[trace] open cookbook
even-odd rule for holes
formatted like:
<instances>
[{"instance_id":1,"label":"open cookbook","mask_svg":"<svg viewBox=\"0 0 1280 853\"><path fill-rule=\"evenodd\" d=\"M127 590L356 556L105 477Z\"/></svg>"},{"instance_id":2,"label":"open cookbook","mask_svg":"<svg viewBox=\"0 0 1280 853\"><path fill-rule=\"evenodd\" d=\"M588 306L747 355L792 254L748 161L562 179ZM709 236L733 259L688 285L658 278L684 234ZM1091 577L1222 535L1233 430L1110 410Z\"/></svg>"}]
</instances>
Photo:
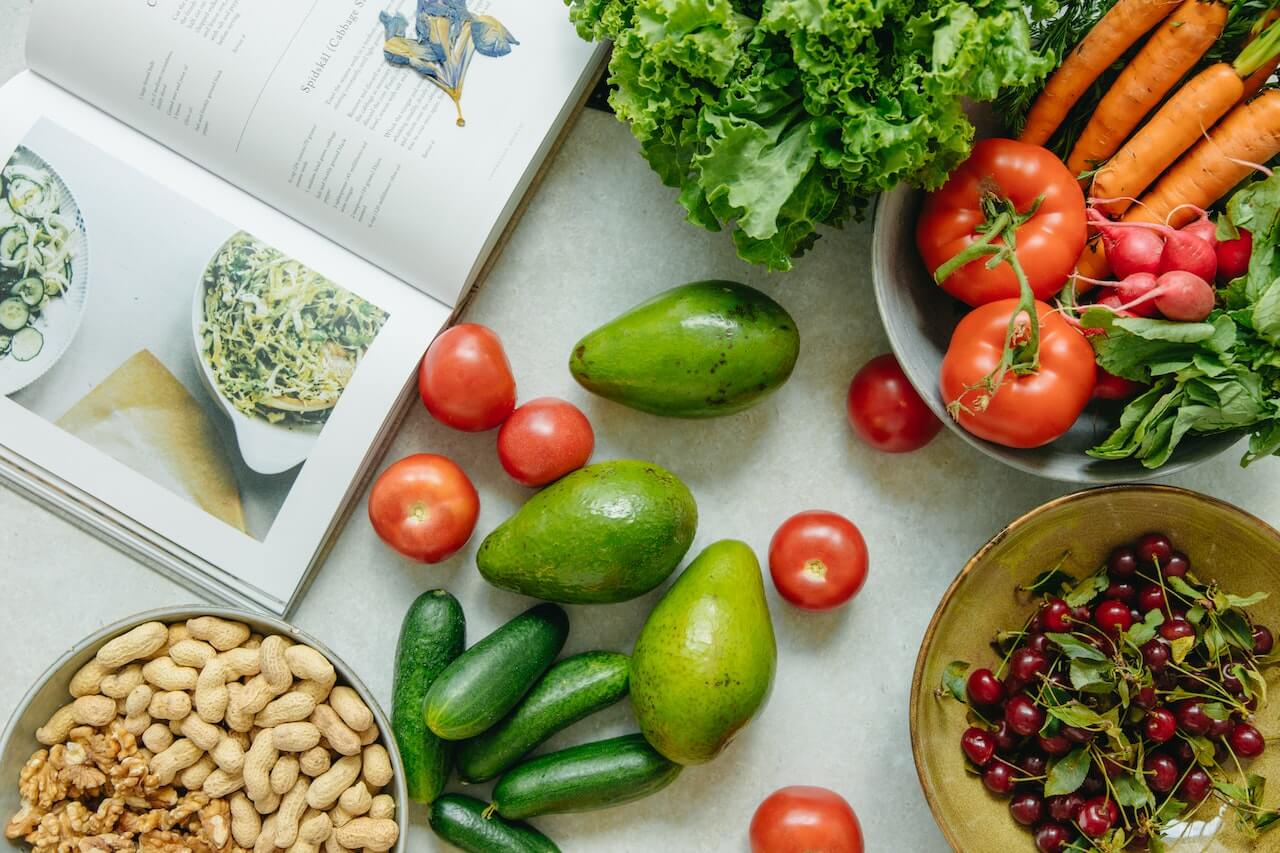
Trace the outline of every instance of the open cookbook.
<instances>
[{"instance_id":1,"label":"open cookbook","mask_svg":"<svg viewBox=\"0 0 1280 853\"><path fill-rule=\"evenodd\" d=\"M0 462L0 478L207 595L284 614L297 601L395 429L421 352L473 289L543 163L590 87L603 58L599 48L578 40L560 4L521 0L96 0L36 0L27 48L30 69L0 88Z\"/></svg>"}]
</instances>

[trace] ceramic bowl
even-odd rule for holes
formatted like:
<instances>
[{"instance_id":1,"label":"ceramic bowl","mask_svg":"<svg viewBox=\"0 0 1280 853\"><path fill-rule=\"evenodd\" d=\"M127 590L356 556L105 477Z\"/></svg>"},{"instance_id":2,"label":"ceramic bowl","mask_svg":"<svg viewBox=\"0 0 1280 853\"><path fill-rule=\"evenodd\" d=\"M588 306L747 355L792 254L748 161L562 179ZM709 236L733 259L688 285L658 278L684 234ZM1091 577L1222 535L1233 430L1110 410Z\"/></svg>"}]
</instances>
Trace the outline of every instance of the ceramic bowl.
<instances>
[{"instance_id":1,"label":"ceramic bowl","mask_svg":"<svg viewBox=\"0 0 1280 853\"><path fill-rule=\"evenodd\" d=\"M396 800L396 819L400 829L398 842L392 849L393 853L404 853L408 848L408 801L403 765L393 741L389 722L372 695L351 669L315 638L280 620L241 610L203 605L193 605L145 612L104 627L65 652L40 678L18 704L0 736L0 825L19 810L18 778L23 765L40 746L35 739L35 731L46 722L55 710L69 701L68 687L72 676L109 640L141 624L152 621L172 623L203 615L212 615L248 624L256 633L278 634L312 647L324 654L334 666L339 683L352 687L373 713L382 736L380 741L386 748L393 764L394 778L386 791ZM2 849L27 850L25 842L4 839Z\"/></svg>"},{"instance_id":2,"label":"ceramic bowl","mask_svg":"<svg viewBox=\"0 0 1280 853\"><path fill-rule=\"evenodd\" d=\"M892 348L907 377L930 408L953 432L984 454L1017 469L1054 480L1085 484L1100 484L1141 481L1172 474L1223 453L1240 439L1239 433L1185 439L1165 465L1153 472L1134 460L1099 461L1085 455L1085 451L1102 441L1114 428L1123 403L1094 401L1068 433L1045 447L1030 449L1012 449L982 440L962 429L945 411L945 403L938 387L941 365L954 329L970 307L948 296L933 281L921 262L915 244L915 225L924 194L904 186L881 196L877 205L872 246L872 270L876 302Z\"/></svg>"},{"instance_id":3,"label":"ceramic bowl","mask_svg":"<svg viewBox=\"0 0 1280 853\"><path fill-rule=\"evenodd\" d=\"M1249 609L1254 620L1277 629L1280 619L1280 533L1252 515L1219 500L1181 489L1151 485L1106 487L1074 494L1048 503L1019 518L995 536L964 567L944 595L927 630L915 668L910 704L910 727L914 757L924 795L944 836L956 851L1035 851L1030 833L1011 820L1006 799L989 794L978 778L968 773L958 741L966 726L964 705L935 695L945 668L951 661L966 661L976 668L997 662L988 643L998 631L1020 625L1031 611L1031 597L1014 591L1065 556L1064 570L1080 578L1103 563L1111 549L1154 529L1165 533L1190 559L1193 573L1202 580L1218 579L1227 590L1242 594L1269 590L1273 597ZM1212 853L1272 849L1280 842L1272 834L1259 847L1249 846L1234 828L1232 815L1220 813L1211 797L1184 827L1184 837L1167 842L1170 853ZM1280 748L1273 747L1252 763L1251 770L1273 780L1280 778ZM1259 715L1259 727L1265 734L1280 731L1280 702L1272 701ZM1265 673L1273 696L1280 674L1275 668ZM1280 793L1273 784L1264 804L1275 809Z\"/></svg>"}]
</instances>

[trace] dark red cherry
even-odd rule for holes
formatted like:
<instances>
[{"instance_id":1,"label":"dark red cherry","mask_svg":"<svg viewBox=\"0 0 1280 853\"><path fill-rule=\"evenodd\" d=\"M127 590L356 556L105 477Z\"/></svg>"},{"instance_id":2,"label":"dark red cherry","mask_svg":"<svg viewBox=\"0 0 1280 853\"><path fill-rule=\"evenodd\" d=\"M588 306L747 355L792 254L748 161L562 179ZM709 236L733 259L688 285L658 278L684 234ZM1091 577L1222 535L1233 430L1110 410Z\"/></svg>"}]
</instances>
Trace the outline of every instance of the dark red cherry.
<instances>
[{"instance_id":1,"label":"dark red cherry","mask_svg":"<svg viewBox=\"0 0 1280 853\"><path fill-rule=\"evenodd\" d=\"M1067 754L1074 747L1071 741L1061 734L1050 737L1039 737L1038 742L1041 750L1048 755L1053 756L1061 756Z\"/></svg>"},{"instance_id":2,"label":"dark red cherry","mask_svg":"<svg viewBox=\"0 0 1280 853\"><path fill-rule=\"evenodd\" d=\"M962 749L966 756L975 764L980 767L986 766L995 753L995 740L991 733L983 729L975 727L969 727L963 734L961 740Z\"/></svg>"},{"instance_id":3,"label":"dark red cherry","mask_svg":"<svg viewBox=\"0 0 1280 853\"><path fill-rule=\"evenodd\" d=\"M1046 632L1061 633L1070 631L1071 608L1062 598L1051 598L1040 611L1040 618Z\"/></svg>"},{"instance_id":4,"label":"dark red cherry","mask_svg":"<svg viewBox=\"0 0 1280 853\"><path fill-rule=\"evenodd\" d=\"M1165 622L1160 626L1159 631L1160 635L1166 640L1170 642L1182 638L1195 636L1195 629L1193 625L1184 618L1175 617Z\"/></svg>"},{"instance_id":5,"label":"dark red cherry","mask_svg":"<svg viewBox=\"0 0 1280 853\"><path fill-rule=\"evenodd\" d=\"M1261 656L1270 654L1274 645L1274 637L1272 633L1268 628L1259 625L1255 625L1252 631L1254 650L1255 654Z\"/></svg>"},{"instance_id":6,"label":"dark red cherry","mask_svg":"<svg viewBox=\"0 0 1280 853\"><path fill-rule=\"evenodd\" d=\"M992 792L998 794L1008 794L1014 788L1013 772L1009 765L1002 762L997 761L988 764L983 773L983 783Z\"/></svg>"},{"instance_id":7,"label":"dark red cherry","mask_svg":"<svg viewBox=\"0 0 1280 853\"><path fill-rule=\"evenodd\" d=\"M1154 564L1164 567L1169 561L1173 554L1172 546L1168 538L1162 534L1156 533L1148 533L1139 539L1136 549L1136 555L1140 567L1149 568Z\"/></svg>"},{"instance_id":8,"label":"dark red cherry","mask_svg":"<svg viewBox=\"0 0 1280 853\"><path fill-rule=\"evenodd\" d=\"M1167 562L1162 563L1163 574L1167 577L1181 577L1186 575L1190 569L1190 563L1188 558L1184 553L1175 551L1169 558Z\"/></svg>"},{"instance_id":9,"label":"dark red cherry","mask_svg":"<svg viewBox=\"0 0 1280 853\"><path fill-rule=\"evenodd\" d=\"M1072 838L1072 833L1065 825L1053 822L1045 822L1035 828L1033 836L1036 847L1039 853L1062 853L1070 842Z\"/></svg>"},{"instance_id":10,"label":"dark red cherry","mask_svg":"<svg viewBox=\"0 0 1280 853\"><path fill-rule=\"evenodd\" d=\"M1137 571L1138 565L1137 557L1133 547L1123 546L1113 550L1108 559L1108 572L1114 578L1129 578Z\"/></svg>"},{"instance_id":11,"label":"dark red cherry","mask_svg":"<svg viewBox=\"0 0 1280 853\"><path fill-rule=\"evenodd\" d=\"M1204 769L1194 768L1185 775L1178 788L1179 796L1189 803L1194 804L1201 802L1209 793L1212 788L1212 779Z\"/></svg>"},{"instance_id":12,"label":"dark red cherry","mask_svg":"<svg viewBox=\"0 0 1280 853\"><path fill-rule=\"evenodd\" d=\"M1132 626L1133 622L1129 606L1121 601L1108 599L1100 603L1094 612L1094 623L1110 636L1118 636Z\"/></svg>"},{"instance_id":13,"label":"dark red cherry","mask_svg":"<svg viewBox=\"0 0 1280 853\"><path fill-rule=\"evenodd\" d=\"M1171 740L1176 733L1178 723L1175 715L1165 708L1156 708L1148 713L1143 721L1144 733L1147 738L1157 743L1165 743Z\"/></svg>"},{"instance_id":14,"label":"dark red cherry","mask_svg":"<svg viewBox=\"0 0 1280 853\"><path fill-rule=\"evenodd\" d=\"M1077 822L1082 832L1090 838L1099 838L1111 829L1119 818L1119 810L1115 803L1105 797L1096 797L1086 802L1078 814Z\"/></svg>"},{"instance_id":15,"label":"dark red cherry","mask_svg":"<svg viewBox=\"0 0 1280 853\"><path fill-rule=\"evenodd\" d=\"M1152 686L1148 686L1139 689L1133 698L1133 704L1142 709L1146 710L1150 710L1155 707L1158 700L1156 691Z\"/></svg>"},{"instance_id":16,"label":"dark red cherry","mask_svg":"<svg viewBox=\"0 0 1280 853\"><path fill-rule=\"evenodd\" d=\"M1030 777L1037 777L1045 775L1047 767L1047 760L1045 756L1039 753L1030 752L1018 759L1017 764L1019 768L1026 775Z\"/></svg>"},{"instance_id":17,"label":"dark red cherry","mask_svg":"<svg viewBox=\"0 0 1280 853\"><path fill-rule=\"evenodd\" d=\"M1164 610L1166 601L1163 589L1159 584L1148 584L1141 587L1138 593L1138 610L1144 614L1153 610Z\"/></svg>"},{"instance_id":18,"label":"dark red cherry","mask_svg":"<svg viewBox=\"0 0 1280 853\"><path fill-rule=\"evenodd\" d=\"M1179 727L1190 735L1203 735L1207 733L1213 721L1205 711L1202 702L1195 700L1184 700L1175 707L1175 713Z\"/></svg>"},{"instance_id":19,"label":"dark red cherry","mask_svg":"<svg viewBox=\"0 0 1280 853\"><path fill-rule=\"evenodd\" d=\"M1144 661L1149 668L1156 672L1163 670L1167 666L1170 656L1170 648L1168 644L1160 639L1152 639L1141 647Z\"/></svg>"},{"instance_id":20,"label":"dark red cherry","mask_svg":"<svg viewBox=\"0 0 1280 853\"><path fill-rule=\"evenodd\" d=\"M1028 792L1016 795L1010 802L1010 811L1015 821L1025 826L1030 826L1040 821L1044 813L1044 804L1042 798L1035 794Z\"/></svg>"},{"instance_id":21,"label":"dark red cherry","mask_svg":"<svg viewBox=\"0 0 1280 853\"><path fill-rule=\"evenodd\" d=\"M1084 803L1084 798L1076 793L1050 797L1045 801L1049 815L1054 820L1066 823L1073 823L1078 812Z\"/></svg>"},{"instance_id":22,"label":"dark red cherry","mask_svg":"<svg viewBox=\"0 0 1280 853\"><path fill-rule=\"evenodd\" d=\"M1258 729L1247 723L1240 723L1235 726L1229 737L1229 743L1232 750L1238 755L1244 758L1256 758L1265 752L1265 741Z\"/></svg>"},{"instance_id":23,"label":"dark red cherry","mask_svg":"<svg viewBox=\"0 0 1280 853\"><path fill-rule=\"evenodd\" d=\"M1144 767L1149 787L1159 793L1167 793L1173 789L1178 782L1180 775L1179 767L1171 756L1161 753L1155 753L1146 757Z\"/></svg>"},{"instance_id":24,"label":"dark red cherry","mask_svg":"<svg viewBox=\"0 0 1280 853\"><path fill-rule=\"evenodd\" d=\"M1131 583L1127 581L1119 581L1113 580L1103 594L1105 599L1122 601L1127 605L1134 605L1137 601L1137 588Z\"/></svg>"},{"instance_id":25,"label":"dark red cherry","mask_svg":"<svg viewBox=\"0 0 1280 853\"><path fill-rule=\"evenodd\" d=\"M1005 694L1004 686L1000 680L996 678L990 669L983 668L972 671L967 680L967 691L970 701L980 706L994 706L1001 702Z\"/></svg>"},{"instance_id":26,"label":"dark red cherry","mask_svg":"<svg viewBox=\"0 0 1280 853\"><path fill-rule=\"evenodd\" d=\"M1083 745L1091 742L1095 737L1095 732L1087 729L1079 728L1072 726L1064 725L1061 729L1060 734L1074 744Z\"/></svg>"},{"instance_id":27,"label":"dark red cherry","mask_svg":"<svg viewBox=\"0 0 1280 853\"><path fill-rule=\"evenodd\" d=\"M1045 713L1036 705L1032 699L1024 694L1020 694L1009 698L1005 704L1005 719L1014 733L1027 736L1037 733L1044 724L1045 720Z\"/></svg>"},{"instance_id":28,"label":"dark red cherry","mask_svg":"<svg viewBox=\"0 0 1280 853\"><path fill-rule=\"evenodd\" d=\"M1018 736L1012 732L1007 723L1003 718L996 722L996 727L995 731L991 733L995 741L997 754L1006 754L1016 748L1019 740Z\"/></svg>"},{"instance_id":29,"label":"dark red cherry","mask_svg":"<svg viewBox=\"0 0 1280 853\"><path fill-rule=\"evenodd\" d=\"M1048 670L1048 661L1044 654L1033 649L1024 647L1014 652L1010 659L1009 666L1011 676L1026 684L1033 683L1039 675Z\"/></svg>"}]
</instances>

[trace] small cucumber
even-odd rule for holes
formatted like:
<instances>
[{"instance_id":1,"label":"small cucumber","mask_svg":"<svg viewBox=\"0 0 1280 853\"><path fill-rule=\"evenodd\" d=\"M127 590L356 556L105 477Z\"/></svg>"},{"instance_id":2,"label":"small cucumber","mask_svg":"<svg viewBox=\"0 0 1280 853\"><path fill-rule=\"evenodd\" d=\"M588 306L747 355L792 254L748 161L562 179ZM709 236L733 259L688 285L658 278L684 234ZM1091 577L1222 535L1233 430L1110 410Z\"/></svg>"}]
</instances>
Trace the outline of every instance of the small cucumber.
<instances>
[{"instance_id":1,"label":"small cucumber","mask_svg":"<svg viewBox=\"0 0 1280 853\"><path fill-rule=\"evenodd\" d=\"M678 776L682 768L653 749L640 733L585 744L534 758L514 768L499 780L492 794L497 813L506 818L519 819L538 815L587 811L615 806L645 797L664 788Z\"/></svg>"},{"instance_id":2,"label":"small cucumber","mask_svg":"<svg viewBox=\"0 0 1280 853\"><path fill-rule=\"evenodd\" d=\"M426 693L423 706L427 725L435 734L447 740L463 740L484 732L509 712L548 668L565 643L569 628L567 615L561 607L544 603L530 609L504 625L466 651L445 670Z\"/></svg>"},{"instance_id":3,"label":"small cucumber","mask_svg":"<svg viewBox=\"0 0 1280 853\"><path fill-rule=\"evenodd\" d=\"M413 602L404 619L396 653L392 705L392 727L405 769L409 796L414 802L429 803L438 796L447 781L452 757L453 746L442 741L427 728L422 712L423 698L434 681L465 649L465 618L459 602L447 591L438 589L424 593Z\"/></svg>"},{"instance_id":4,"label":"small cucumber","mask_svg":"<svg viewBox=\"0 0 1280 853\"><path fill-rule=\"evenodd\" d=\"M628 693L629 659L626 655L604 651L589 651L563 660L553 666L533 688L521 704L501 722L481 735L462 744L457 753L457 769L462 780L471 783L483 782L496 777L514 765L526 754L557 732L619 701Z\"/></svg>"},{"instance_id":5,"label":"small cucumber","mask_svg":"<svg viewBox=\"0 0 1280 853\"><path fill-rule=\"evenodd\" d=\"M479 800L458 794L447 794L436 799L431 808L429 818L430 825L437 835L467 853L560 853L559 849L551 840L528 824L508 821L486 814L487 805Z\"/></svg>"}]
</instances>

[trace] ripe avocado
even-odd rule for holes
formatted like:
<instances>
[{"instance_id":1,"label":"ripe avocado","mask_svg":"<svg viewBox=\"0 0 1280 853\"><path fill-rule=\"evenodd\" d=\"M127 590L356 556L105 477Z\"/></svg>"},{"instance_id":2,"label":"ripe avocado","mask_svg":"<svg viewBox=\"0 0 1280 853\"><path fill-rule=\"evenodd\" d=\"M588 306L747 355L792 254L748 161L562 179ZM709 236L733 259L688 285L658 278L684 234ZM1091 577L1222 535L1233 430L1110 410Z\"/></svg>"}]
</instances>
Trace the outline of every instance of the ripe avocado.
<instances>
[{"instance_id":1,"label":"ripe avocado","mask_svg":"<svg viewBox=\"0 0 1280 853\"><path fill-rule=\"evenodd\" d=\"M637 641L631 661L631 701L643 734L662 755L684 766L712 760L764 705L776 668L776 645L759 564L752 550L743 542L727 540L709 545L685 570L650 614Z\"/></svg>"},{"instance_id":2,"label":"ripe avocado","mask_svg":"<svg viewBox=\"0 0 1280 853\"><path fill-rule=\"evenodd\" d=\"M755 404L781 386L790 377L799 353L799 335L795 322L781 305L756 289L730 281L703 281L676 287L631 310L587 335L573 348L569 367L575 379L589 391L635 409L657 415L686 418L708 418L739 412Z\"/></svg>"},{"instance_id":3,"label":"ripe avocado","mask_svg":"<svg viewBox=\"0 0 1280 853\"><path fill-rule=\"evenodd\" d=\"M691 545L697 526L697 506L687 486L670 472L650 462L625 460L596 463L573 473L535 495L522 508L485 538L477 554L477 565L483 577L495 586L541 599L563 603L610 603L628 600L653 589L669 577Z\"/></svg>"}]
</instances>

